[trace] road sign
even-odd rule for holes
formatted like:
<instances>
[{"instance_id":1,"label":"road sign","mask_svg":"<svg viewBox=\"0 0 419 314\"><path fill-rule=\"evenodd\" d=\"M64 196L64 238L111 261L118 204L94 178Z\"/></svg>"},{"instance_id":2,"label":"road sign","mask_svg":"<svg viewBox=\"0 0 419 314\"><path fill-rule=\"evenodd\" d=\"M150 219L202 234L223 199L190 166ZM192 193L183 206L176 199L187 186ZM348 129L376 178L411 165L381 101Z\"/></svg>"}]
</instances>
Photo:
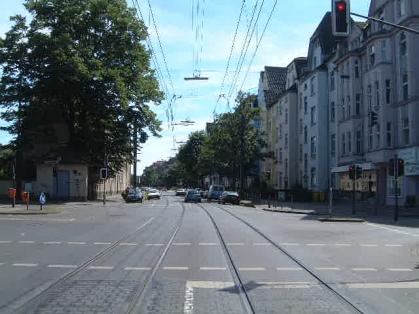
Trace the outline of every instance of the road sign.
<instances>
[{"instance_id":1,"label":"road sign","mask_svg":"<svg viewBox=\"0 0 419 314\"><path fill-rule=\"evenodd\" d=\"M45 205L46 201L46 195L42 192L39 197L39 202L41 205Z\"/></svg>"}]
</instances>

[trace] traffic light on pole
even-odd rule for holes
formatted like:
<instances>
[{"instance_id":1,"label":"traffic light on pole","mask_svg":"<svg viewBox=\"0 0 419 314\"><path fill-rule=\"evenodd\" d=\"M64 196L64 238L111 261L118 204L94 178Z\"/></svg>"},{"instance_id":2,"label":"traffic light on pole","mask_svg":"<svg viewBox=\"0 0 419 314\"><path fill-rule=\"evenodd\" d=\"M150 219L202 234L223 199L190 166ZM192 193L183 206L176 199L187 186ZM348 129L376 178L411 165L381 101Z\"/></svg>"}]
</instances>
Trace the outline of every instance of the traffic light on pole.
<instances>
[{"instance_id":1,"label":"traffic light on pole","mask_svg":"<svg viewBox=\"0 0 419 314\"><path fill-rule=\"evenodd\" d=\"M334 36L349 36L350 32L350 0L332 0L332 30Z\"/></svg>"},{"instance_id":2,"label":"traffic light on pole","mask_svg":"<svg viewBox=\"0 0 419 314\"><path fill-rule=\"evenodd\" d=\"M404 160L402 159L398 159L397 162L397 173L399 177L404 176Z\"/></svg>"},{"instance_id":3,"label":"traffic light on pole","mask_svg":"<svg viewBox=\"0 0 419 314\"><path fill-rule=\"evenodd\" d=\"M395 159L390 159L388 167L389 174L387 175L391 176L394 176L395 174Z\"/></svg>"}]
</instances>

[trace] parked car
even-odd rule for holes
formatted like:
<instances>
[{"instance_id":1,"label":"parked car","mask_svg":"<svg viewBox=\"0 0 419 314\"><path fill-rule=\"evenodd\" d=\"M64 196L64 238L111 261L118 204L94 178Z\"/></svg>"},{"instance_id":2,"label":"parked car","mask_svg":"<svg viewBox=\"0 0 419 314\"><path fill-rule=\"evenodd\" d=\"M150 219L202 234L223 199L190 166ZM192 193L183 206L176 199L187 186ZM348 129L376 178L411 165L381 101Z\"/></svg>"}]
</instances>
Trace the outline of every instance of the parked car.
<instances>
[{"instance_id":1,"label":"parked car","mask_svg":"<svg viewBox=\"0 0 419 314\"><path fill-rule=\"evenodd\" d=\"M143 200L143 194L139 188L134 188L136 189L130 189L127 194L125 198L125 200L127 203L134 202L142 202Z\"/></svg>"},{"instance_id":2,"label":"parked car","mask_svg":"<svg viewBox=\"0 0 419 314\"><path fill-rule=\"evenodd\" d=\"M240 203L240 198L237 192L231 191L226 191L224 192L223 192L219 200L219 203L225 204L226 203L234 204L235 205L239 205Z\"/></svg>"},{"instance_id":3,"label":"parked car","mask_svg":"<svg viewBox=\"0 0 419 314\"><path fill-rule=\"evenodd\" d=\"M189 202L201 202L201 196L199 192L200 191L194 190L188 190L185 196L184 202L186 203Z\"/></svg>"},{"instance_id":4,"label":"parked car","mask_svg":"<svg viewBox=\"0 0 419 314\"><path fill-rule=\"evenodd\" d=\"M225 188L223 185L211 185L208 192L208 197L207 197L209 201L212 200L219 200L220 197L223 192L224 192Z\"/></svg>"},{"instance_id":5,"label":"parked car","mask_svg":"<svg viewBox=\"0 0 419 314\"><path fill-rule=\"evenodd\" d=\"M185 196L186 194L186 190L182 188L183 189L177 189L175 195L178 196Z\"/></svg>"},{"instance_id":6,"label":"parked car","mask_svg":"<svg viewBox=\"0 0 419 314\"><path fill-rule=\"evenodd\" d=\"M156 189L150 189L148 192L148 196L147 194L148 199L160 199L161 196L159 191Z\"/></svg>"},{"instance_id":7,"label":"parked car","mask_svg":"<svg viewBox=\"0 0 419 314\"><path fill-rule=\"evenodd\" d=\"M208 197L208 190L205 190L201 191L201 197L207 199Z\"/></svg>"}]
</instances>

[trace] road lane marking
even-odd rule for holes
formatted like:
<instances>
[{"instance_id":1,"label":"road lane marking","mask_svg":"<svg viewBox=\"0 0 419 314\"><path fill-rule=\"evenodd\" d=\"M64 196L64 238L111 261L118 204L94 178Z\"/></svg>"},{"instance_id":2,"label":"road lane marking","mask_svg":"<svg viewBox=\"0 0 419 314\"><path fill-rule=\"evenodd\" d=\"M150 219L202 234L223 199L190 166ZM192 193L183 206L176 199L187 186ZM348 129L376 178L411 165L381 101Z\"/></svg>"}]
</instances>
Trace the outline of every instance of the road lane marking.
<instances>
[{"instance_id":1,"label":"road lane marking","mask_svg":"<svg viewBox=\"0 0 419 314\"><path fill-rule=\"evenodd\" d=\"M190 287L185 287L184 306L184 314L191 314L193 313L194 303L194 288Z\"/></svg>"},{"instance_id":2,"label":"road lane marking","mask_svg":"<svg viewBox=\"0 0 419 314\"><path fill-rule=\"evenodd\" d=\"M404 245L398 244L385 244L386 247L401 247Z\"/></svg>"},{"instance_id":3,"label":"road lane marking","mask_svg":"<svg viewBox=\"0 0 419 314\"><path fill-rule=\"evenodd\" d=\"M327 244L313 243L309 243L311 244L306 244L306 246L324 246Z\"/></svg>"},{"instance_id":4,"label":"road lane marking","mask_svg":"<svg viewBox=\"0 0 419 314\"><path fill-rule=\"evenodd\" d=\"M163 270L187 270L190 268L188 267L163 267Z\"/></svg>"},{"instance_id":5,"label":"road lane marking","mask_svg":"<svg viewBox=\"0 0 419 314\"><path fill-rule=\"evenodd\" d=\"M277 267L276 270L279 271L300 271L303 269L300 267Z\"/></svg>"},{"instance_id":6,"label":"road lane marking","mask_svg":"<svg viewBox=\"0 0 419 314\"><path fill-rule=\"evenodd\" d=\"M12 243L12 241L4 240L2 241L0 241L0 244L8 244Z\"/></svg>"},{"instance_id":7,"label":"road lane marking","mask_svg":"<svg viewBox=\"0 0 419 314\"><path fill-rule=\"evenodd\" d=\"M208 270L213 271L211 270L217 271L221 271L226 270L226 267L200 267L200 270Z\"/></svg>"},{"instance_id":8,"label":"road lane marking","mask_svg":"<svg viewBox=\"0 0 419 314\"><path fill-rule=\"evenodd\" d=\"M378 228L383 229L389 231L390 231L401 234L406 235L412 236L419 237L419 234L407 232L402 230L388 227L379 225L374 223L366 223L367 225Z\"/></svg>"},{"instance_id":9,"label":"road lane marking","mask_svg":"<svg viewBox=\"0 0 419 314\"><path fill-rule=\"evenodd\" d=\"M239 242L235 242L233 243L228 243L225 245L230 246L244 246L244 243Z\"/></svg>"},{"instance_id":10,"label":"road lane marking","mask_svg":"<svg viewBox=\"0 0 419 314\"><path fill-rule=\"evenodd\" d=\"M395 272L411 272L414 270L407 268L389 268L386 270L390 271Z\"/></svg>"},{"instance_id":11,"label":"road lane marking","mask_svg":"<svg viewBox=\"0 0 419 314\"><path fill-rule=\"evenodd\" d=\"M308 282L256 282L256 285L261 285L257 287L255 288L257 289L308 289L315 285Z\"/></svg>"},{"instance_id":12,"label":"road lane marking","mask_svg":"<svg viewBox=\"0 0 419 314\"><path fill-rule=\"evenodd\" d=\"M153 244L155 243L147 243L144 245L149 246L162 246L165 244L157 243Z\"/></svg>"},{"instance_id":13,"label":"road lane marking","mask_svg":"<svg viewBox=\"0 0 419 314\"><path fill-rule=\"evenodd\" d=\"M19 244L33 244L36 242L34 241L18 241Z\"/></svg>"},{"instance_id":14,"label":"road lane marking","mask_svg":"<svg viewBox=\"0 0 419 314\"><path fill-rule=\"evenodd\" d=\"M67 242L67 244L72 245L84 245L87 243L85 242Z\"/></svg>"},{"instance_id":15,"label":"road lane marking","mask_svg":"<svg viewBox=\"0 0 419 314\"><path fill-rule=\"evenodd\" d=\"M211 243L213 242L210 243L202 242L197 245L202 246L215 246L218 244L216 243Z\"/></svg>"},{"instance_id":16,"label":"road lane marking","mask_svg":"<svg viewBox=\"0 0 419 314\"><path fill-rule=\"evenodd\" d=\"M223 289L233 287L236 285L232 282L211 281L187 281L186 283L186 287L192 288L209 289Z\"/></svg>"},{"instance_id":17,"label":"road lane marking","mask_svg":"<svg viewBox=\"0 0 419 314\"><path fill-rule=\"evenodd\" d=\"M254 246L270 246L273 244L269 243L253 243Z\"/></svg>"},{"instance_id":18,"label":"road lane marking","mask_svg":"<svg viewBox=\"0 0 419 314\"><path fill-rule=\"evenodd\" d=\"M338 271L341 269L337 267L314 267L315 270L324 271Z\"/></svg>"},{"instance_id":19,"label":"road lane marking","mask_svg":"<svg viewBox=\"0 0 419 314\"><path fill-rule=\"evenodd\" d=\"M97 245L110 245L113 243L109 242L95 242L92 244Z\"/></svg>"},{"instance_id":20,"label":"road lane marking","mask_svg":"<svg viewBox=\"0 0 419 314\"><path fill-rule=\"evenodd\" d=\"M119 243L119 246L134 246L138 245L138 243Z\"/></svg>"},{"instance_id":21,"label":"road lane marking","mask_svg":"<svg viewBox=\"0 0 419 314\"><path fill-rule=\"evenodd\" d=\"M376 247L379 245L375 244L360 244L361 247Z\"/></svg>"},{"instance_id":22,"label":"road lane marking","mask_svg":"<svg viewBox=\"0 0 419 314\"><path fill-rule=\"evenodd\" d=\"M12 266L19 267L35 267L39 265L35 263L15 263L13 264L12 265Z\"/></svg>"},{"instance_id":23,"label":"road lane marking","mask_svg":"<svg viewBox=\"0 0 419 314\"><path fill-rule=\"evenodd\" d=\"M353 271L374 271L374 272L378 270L375 268L352 268Z\"/></svg>"},{"instance_id":24,"label":"road lane marking","mask_svg":"<svg viewBox=\"0 0 419 314\"><path fill-rule=\"evenodd\" d=\"M298 246L301 244L299 243L280 243L280 245L285 246Z\"/></svg>"},{"instance_id":25,"label":"road lane marking","mask_svg":"<svg viewBox=\"0 0 419 314\"><path fill-rule=\"evenodd\" d=\"M50 241L46 242L43 242L43 244L48 245L58 245L62 243L63 242L55 241Z\"/></svg>"},{"instance_id":26,"label":"road lane marking","mask_svg":"<svg viewBox=\"0 0 419 314\"><path fill-rule=\"evenodd\" d=\"M336 243L335 246L346 247L352 246L352 244L346 243Z\"/></svg>"},{"instance_id":27,"label":"road lane marking","mask_svg":"<svg viewBox=\"0 0 419 314\"><path fill-rule=\"evenodd\" d=\"M171 245L176 246L189 246L193 244L189 242L185 242L183 243L174 243Z\"/></svg>"},{"instance_id":28,"label":"road lane marking","mask_svg":"<svg viewBox=\"0 0 419 314\"><path fill-rule=\"evenodd\" d=\"M51 264L51 265L46 266L49 268L77 268L77 265L60 265L56 264L58 265Z\"/></svg>"},{"instance_id":29,"label":"road lane marking","mask_svg":"<svg viewBox=\"0 0 419 314\"><path fill-rule=\"evenodd\" d=\"M152 269L149 267L125 267L124 270L133 271L148 271Z\"/></svg>"},{"instance_id":30,"label":"road lane marking","mask_svg":"<svg viewBox=\"0 0 419 314\"><path fill-rule=\"evenodd\" d=\"M239 267L239 269L238 267L239 271L263 271L267 270L263 267Z\"/></svg>"},{"instance_id":31,"label":"road lane marking","mask_svg":"<svg viewBox=\"0 0 419 314\"><path fill-rule=\"evenodd\" d=\"M345 284L345 286L351 289L419 289L419 282L393 282L391 283L351 283Z\"/></svg>"},{"instance_id":32,"label":"road lane marking","mask_svg":"<svg viewBox=\"0 0 419 314\"><path fill-rule=\"evenodd\" d=\"M88 269L99 270L111 270L115 268L112 266L89 266Z\"/></svg>"}]
</instances>

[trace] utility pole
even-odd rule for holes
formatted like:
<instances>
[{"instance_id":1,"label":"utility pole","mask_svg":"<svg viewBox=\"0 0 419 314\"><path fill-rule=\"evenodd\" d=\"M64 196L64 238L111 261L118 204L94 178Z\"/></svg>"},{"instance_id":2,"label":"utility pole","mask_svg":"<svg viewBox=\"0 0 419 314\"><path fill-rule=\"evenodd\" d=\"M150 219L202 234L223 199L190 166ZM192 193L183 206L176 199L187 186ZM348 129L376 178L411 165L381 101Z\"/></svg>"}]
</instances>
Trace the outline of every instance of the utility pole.
<instances>
[{"instance_id":1,"label":"utility pole","mask_svg":"<svg viewBox=\"0 0 419 314\"><path fill-rule=\"evenodd\" d=\"M134 143L133 148L134 146L134 159L133 172L134 180L133 184L134 190L137 186L137 165L138 147L138 134L137 136L138 130L137 119L135 116L134 121L134 130L133 139Z\"/></svg>"},{"instance_id":2,"label":"utility pole","mask_svg":"<svg viewBox=\"0 0 419 314\"><path fill-rule=\"evenodd\" d=\"M244 180L244 172L243 165L244 145L244 138L245 118L243 112L241 112L240 117L241 117L240 124L240 165L239 163L240 168L239 172L240 180L240 192L242 195L243 198Z\"/></svg>"},{"instance_id":3,"label":"utility pole","mask_svg":"<svg viewBox=\"0 0 419 314\"><path fill-rule=\"evenodd\" d=\"M395 188L395 207L394 220L397 221L398 221L399 216L398 197L398 179L399 175L398 170L398 156L399 155L395 154L394 165L394 170Z\"/></svg>"},{"instance_id":4,"label":"utility pole","mask_svg":"<svg viewBox=\"0 0 419 314\"><path fill-rule=\"evenodd\" d=\"M106 183L108 171L108 159L106 149L106 143L105 145L104 162L104 166L106 174L106 175L103 179L103 206L107 205L106 204Z\"/></svg>"}]
</instances>

